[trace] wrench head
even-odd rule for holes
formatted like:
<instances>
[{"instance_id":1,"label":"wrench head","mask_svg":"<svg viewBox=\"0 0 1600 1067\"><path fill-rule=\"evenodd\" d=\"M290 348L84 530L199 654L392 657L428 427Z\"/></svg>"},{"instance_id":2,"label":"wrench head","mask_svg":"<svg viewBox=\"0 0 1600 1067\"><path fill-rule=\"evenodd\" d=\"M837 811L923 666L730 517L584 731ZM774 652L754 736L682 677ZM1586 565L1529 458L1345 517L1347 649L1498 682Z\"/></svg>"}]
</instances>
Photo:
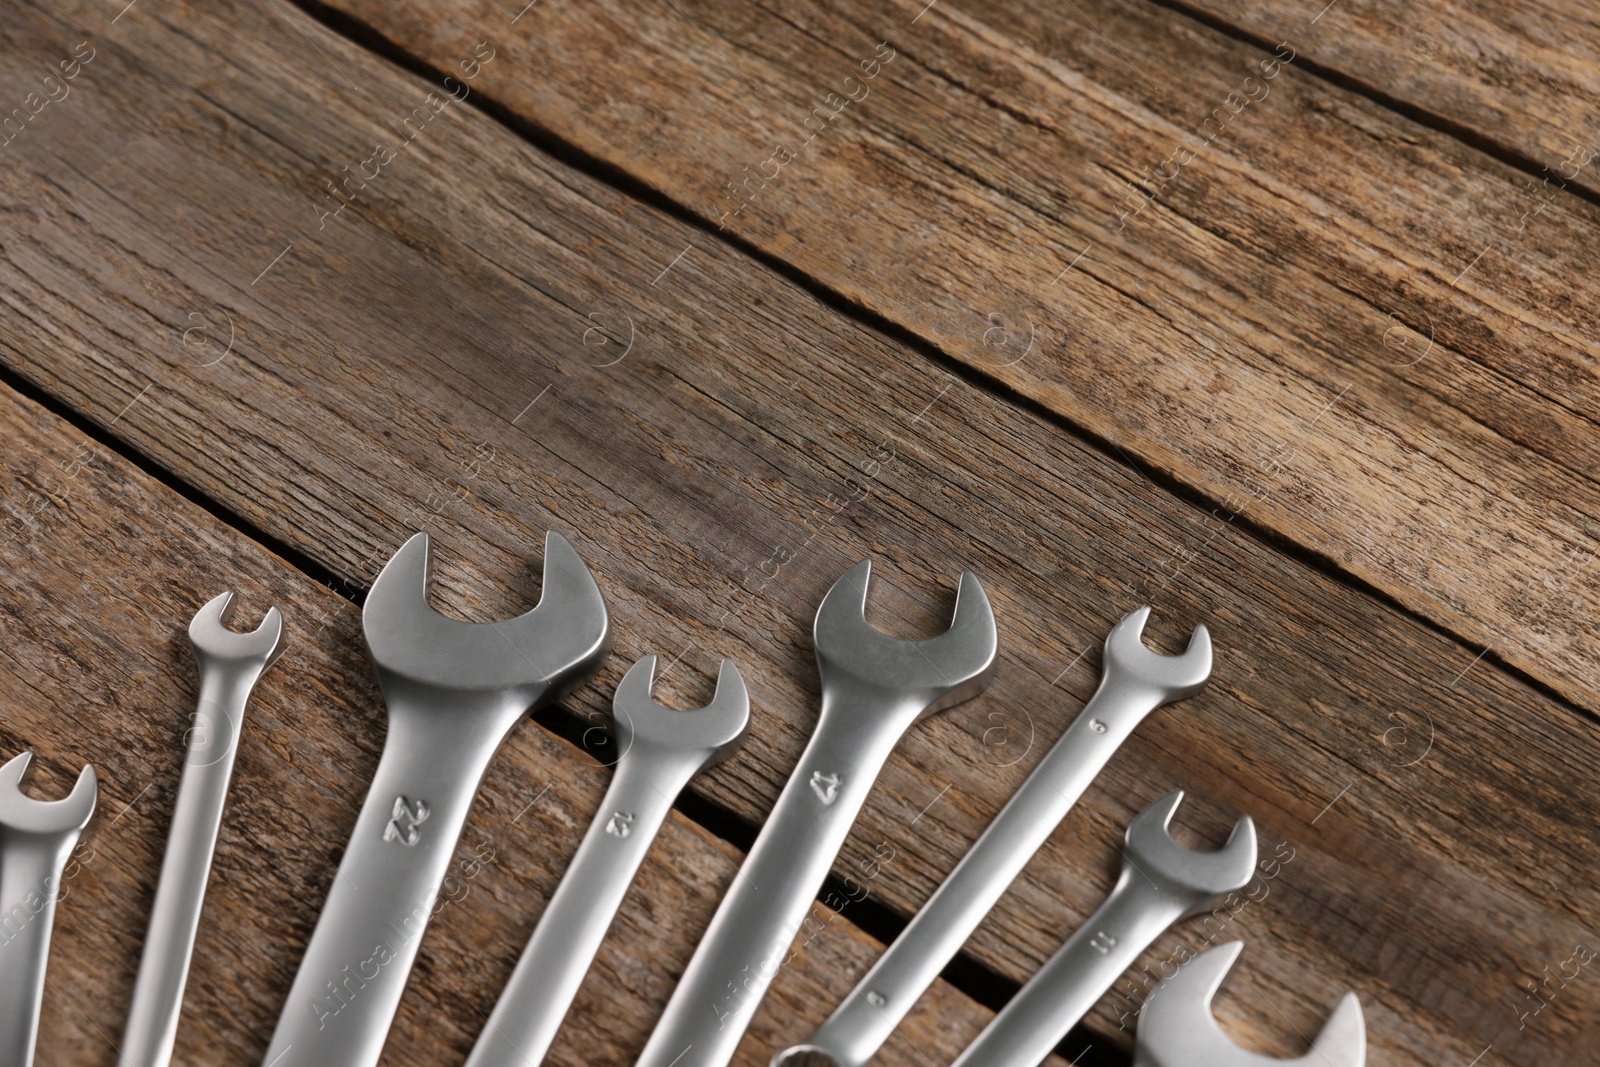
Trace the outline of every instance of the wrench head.
<instances>
[{"instance_id":1,"label":"wrench head","mask_svg":"<svg viewBox=\"0 0 1600 1067\"><path fill-rule=\"evenodd\" d=\"M1153 688L1165 703L1191 696L1204 686L1212 671L1213 655L1209 632L1204 624L1197 625L1191 635L1187 648L1181 655L1167 656L1152 651L1142 642L1142 633L1151 612L1150 606L1140 606L1124 616L1107 636L1104 647L1104 675L1108 682L1114 678Z\"/></svg>"},{"instance_id":2,"label":"wrench head","mask_svg":"<svg viewBox=\"0 0 1600 1067\"><path fill-rule=\"evenodd\" d=\"M1218 895L1241 889L1253 878L1257 857L1257 840L1254 825L1249 816L1242 816L1236 823L1226 844L1220 850L1201 852L1183 846L1171 837L1168 827L1185 793L1178 789L1150 805L1133 820L1126 833L1126 856L1131 872L1128 877L1145 877L1184 900L1193 900L1195 908L1203 907Z\"/></svg>"},{"instance_id":3,"label":"wrench head","mask_svg":"<svg viewBox=\"0 0 1600 1067\"><path fill-rule=\"evenodd\" d=\"M56 801L40 801L22 792L21 784L32 758L32 752L24 751L0 767L0 831L45 835L75 834L86 826L94 811L98 796L97 775L92 765L85 765L69 796Z\"/></svg>"},{"instance_id":4,"label":"wrench head","mask_svg":"<svg viewBox=\"0 0 1600 1067\"><path fill-rule=\"evenodd\" d=\"M701 769L721 762L740 750L749 732L750 718L748 693L740 673L731 659L722 659L715 693L709 705L694 711L678 711L657 703L651 696L657 657L650 653L634 663L614 692L613 711L619 751L624 757L635 743L655 749L687 753Z\"/></svg>"},{"instance_id":5,"label":"wrench head","mask_svg":"<svg viewBox=\"0 0 1600 1067\"><path fill-rule=\"evenodd\" d=\"M1239 1048L1220 1028L1211 1010L1212 1000L1244 946L1240 940L1213 947L1187 963L1153 995L1143 1009L1138 1029L1135 1067L1364 1067L1366 1056L1365 1026L1359 999L1352 990L1343 997L1304 1056L1288 1060L1263 1056Z\"/></svg>"},{"instance_id":6,"label":"wrench head","mask_svg":"<svg viewBox=\"0 0 1600 1067\"><path fill-rule=\"evenodd\" d=\"M284 646L282 615L275 606L268 609L261 623L253 632L238 632L230 628L236 604L234 591L229 590L217 596L200 608L189 625L189 636L198 656L203 660L211 659L231 663L257 663L262 671L273 664L281 654Z\"/></svg>"},{"instance_id":7,"label":"wrench head","mask_svg":"<svg viewBox=\"0 0 1600 1067\"><path fill-rule=\"evenodd\" d=\"M977 576L969 570L961 575L953 619L947 631L933 638L909 641L892 638L871 626L864 614L871 569L870 560L864 560L834 582L819 608L814 627L815 649L825 693L831 682L842 682L918 703L922 708L919 718L971 699L987 687L995 675L998 640L992 608Z\"/></svg>"},{"instance_id":8,"label":"wrench head","mask_svg":"<svg viewBox=\"0 0 1600 1067\"><path fill-rule=\"evenodd\" d=\"M449 619L435 611L428 600L430 545L427 533L418 533L405 542L383 568L369 591L363 612L363 633L386 690L396 683L458 693L525 695L524 709L545 694L557 698L597 667L609 647L609 619L601 593L588 568L562 536L551 530L546 537L541 600L532 610L511 620L478 624Z\"/></svg>"}]
</instances>

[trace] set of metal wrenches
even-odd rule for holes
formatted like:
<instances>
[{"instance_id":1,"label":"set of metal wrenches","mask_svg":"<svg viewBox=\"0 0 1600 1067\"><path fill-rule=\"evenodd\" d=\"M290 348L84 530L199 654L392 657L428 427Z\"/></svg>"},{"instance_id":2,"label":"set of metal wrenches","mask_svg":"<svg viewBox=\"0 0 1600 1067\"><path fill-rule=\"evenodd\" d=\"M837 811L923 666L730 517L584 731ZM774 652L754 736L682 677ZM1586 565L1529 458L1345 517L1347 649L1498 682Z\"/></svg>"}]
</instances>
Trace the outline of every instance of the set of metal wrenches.
<instances>
[{"instance_id":1,"label":"set of metal wrenches","mask_svg":"<svg viewBox=\"0 0 1600 1067\"><path fill-rule=\"evenodd\" d=\"M558 699L594 671L610 648L609 614L591 572L560 534L547 535L540 604L512 621L473 625L441 616L428 605L428 536L418 533L397 551L370 588L362 627L387 702L388 734L374 779L264 1058L264 1067L375 1067L473 801L497 748L529 711ZM902 735L921 719L978 695L993 677L999 641L991 607L975 574L963 573L950 629L928 640L893 640L865 621L869 562L842 575L819 605L814 631L823 702L816 730L676 988L636 1067L722 1067L730 1062L763 995L782 966L879 774ZM1140 641L1149 608L1137 608L1106 637L1102 682L1088 704L949 876L831 1017L805 1041L772 1057L772 1067L858 1067L872 1059L1144 716L1201 688L1211 673L1210 635L1200 625L1181 656L1158 656ZM736 666L724 659L711 705L684 713L652 700L655 656L644 656L621 679L613 703L616 768L605 798L467 1061L467 1067L532 1067L542 1062L649 848L680 792L699 771L735 753L749 731L749 698ZM250 690L283 649L282 619L275 607L251 634L228 629L232 593L203 606L189 628L202 670L199 698L118 1067L164 1067L170 1060L207 880ZM1168 834L1182 791L1155 802L1127 827L1122 874L1106 901L994 1018L956 1062L959 1067L1036 1067L1164 930L1247 885L1256 870L1255 826L1243 816L1222 849L1198 853ZM66 861L96 804L96 773L88 766L67 799L43 803L20 792L27 752L0 770L0 1066L32 1065L54 906ZM1159 987L1140 1010L1135 1067L1364 1067L1366 1030L1354 992L1345 996L1306 1055L1290 1062L1244 1052L1218 1028L1209 1004L1242 947L1235 941L1198 954Z\"/></svg>"}]
</instances>

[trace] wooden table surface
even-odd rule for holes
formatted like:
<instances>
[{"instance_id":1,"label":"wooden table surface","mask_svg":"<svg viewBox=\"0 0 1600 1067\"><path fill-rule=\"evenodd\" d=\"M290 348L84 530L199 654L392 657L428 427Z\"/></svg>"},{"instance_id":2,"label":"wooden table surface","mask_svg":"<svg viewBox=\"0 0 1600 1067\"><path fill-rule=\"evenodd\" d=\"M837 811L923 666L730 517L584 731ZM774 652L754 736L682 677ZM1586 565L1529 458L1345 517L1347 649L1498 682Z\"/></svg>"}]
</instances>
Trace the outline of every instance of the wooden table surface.
<instances>
[{"instance_id":1,"label":"wooden table surface","mask_svg":"<svg viewBox=\"0 0 1600 1067\"><path fill-rule=\"evenodd\" d=\"M87 761L101 773L101 807L67 873L43 1010L40 1065L114 1065L197 688L184 626L199 604L233 587L246 625L273 603L287 615L287 653L256 690L217 855L177 1049L180 1064L258 1064L382 747L383 710L358 631L362 591L410 531L434 533L437 605L466 619L508 617L535 600L542 533L561 529L595 570L611 609L616 649L594 682L514 734L492 769L459 849L462 876L426 940L383 1062L460 1064L592 815L610 772L577 742L630 662L649 651L671 662L658 691L680 707L705 702L723 655L744 669L756 718L744 753L694 783L656 844L550 1058L559 1065L631 1064L816 720L810 622L821 593L856 559L875 559L872 620L901 637L940 629L962 566L982 575L1002 632L1001 674L985 696L919 726L894 754L834 870L871 887L809 937L760 1010L737 1062L756 1067L823 1018L944 876L1094 691L1105 630L1134 605L1154 605L1148 640L1170 652L1203 620L1219 650L1209 689L1151 717L1114 760L879 1058L884 1064L946 1064L1110 889L1125 823L1172 787L1188 789L1179 837L1216 844L1239 812L1257 820L1265 857L1254 904L1170 931L1062 1046L1060 1064L1125 1065L1144 992L1167 960L1235 935L1249 946L1215 1010L1243 1046L1296 1055L1344 989L1361 994L1374 1067L1594 1064L1599 1034L1600 936L1600 581L1600 342L1600 24L1587 4L1501 0L1067 0L798 0L793 4L524 0L7 0L0 22L0 544L0 756L33 749L35 793L57 796Z\"/></svg>"}]
</instances>

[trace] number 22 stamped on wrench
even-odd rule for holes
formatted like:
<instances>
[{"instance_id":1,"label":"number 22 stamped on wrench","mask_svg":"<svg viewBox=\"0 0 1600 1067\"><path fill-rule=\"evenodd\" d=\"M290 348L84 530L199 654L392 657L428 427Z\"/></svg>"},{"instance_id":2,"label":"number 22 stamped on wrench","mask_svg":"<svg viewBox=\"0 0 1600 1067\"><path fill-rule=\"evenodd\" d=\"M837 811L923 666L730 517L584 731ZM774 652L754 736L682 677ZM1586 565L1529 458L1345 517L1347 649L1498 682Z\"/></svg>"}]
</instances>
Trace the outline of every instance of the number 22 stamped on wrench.
<instances>
[{"instance_id":1,"label":"number 22 stamped on wrench","mask_svg":"<svg viewBox=\"0 0 1600 1067\"><path fill-rule=\"evenodd\" d=\"M997 636L992 610L977 577L969 571L961 576L953 622L945 634L921 641L897 641L875 630L864 618L871 563L863 561L839 579L824 598L815 620L814 639L822 686L822 710L814 734L698 948L638 1062L638 1067L724 1067L730 1060L761 999L802 924L878 774L901 735L920 719L977 695L994 676Z\"/></svg>"},{"instance_id":2,"label":"number 22 stamped on wrench","mask_svg":"<svg viewBox=\"0 0 1600 1067\"><path fill-rule=\"evenodd\" d=\"M363 630L384 692L389 723L382 758L263 1062L271 1067L372 1067L376 1064L470 807L496 749L532 707L557 699L593 671L608 650L609 626L603 599L587 567L563 538L552 531L546 538L542 596L536 609L511 621L474 625L440 616L428 603L428 539L416 534L398 550L372 585L363 612Z\"/></svg>"}]
</instances>

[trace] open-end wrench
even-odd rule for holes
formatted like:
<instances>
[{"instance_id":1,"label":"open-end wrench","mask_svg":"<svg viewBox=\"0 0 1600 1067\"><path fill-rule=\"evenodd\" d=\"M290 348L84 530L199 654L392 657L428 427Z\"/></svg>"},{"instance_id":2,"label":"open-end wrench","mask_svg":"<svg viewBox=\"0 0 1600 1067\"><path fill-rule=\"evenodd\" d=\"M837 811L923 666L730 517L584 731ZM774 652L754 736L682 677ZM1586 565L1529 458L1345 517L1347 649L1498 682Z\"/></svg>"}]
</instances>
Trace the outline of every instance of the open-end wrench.
<instances>
[{"instance_id":1,"label":"open-end wrench","mask_svg":"<svg viewBox=\"0 0 1600 1067\"><path fill-rule=\"evenodd\" d=\"M169 834L118 1062L121 1067L164 1067L171 1059L186 981L248 698L256 681L283 651L282 615L272 606L255 632L237 633L227 628L235 605L232 591L217 596L201 608L190 622L189 635L200 665L200 689Z\"/></svg>"},{"instance_id":2,"label":"open-end wrench","mask_svg":"<svg viewBox=\"0 0 1600 1067\"><path fill-rule=\"evenodd\" d=\"M97 779L93 766L84 766L71 793L61 801L41 802L21 793L21 782L33 755L23 751L0 768L0 1063L10 1067L30 1067L33 1061L54 915L65 865L81 833L94 812L98 794Z\"/></svg>"},{"instance_id":3,"label":"open-end wrench","mask_svg":"<svg viewBox=\"0 0 1600 1067\"><path fill-rule=\"evenodd\" d=\"M1150 944L1180 918L1209 908L1220 895L1244 888L1254 874L1258 844L1252 820L1246 815L1238 820L1225 847L1214 852L1196 852L1175 842L1166 829L1184 794L1177 790L1146 808L1128 827L1121 876L1105 902L1023 987L958 1058L952 1067L1037 1067Z\"/></svg>"},{"instance_id":4,"label":"open-end wrench","mask_svg":"<svg viewBox=\"0 0 1600 1067\"><path fill-rule=\"evenodd\" d=\"M1347 992L1326 1022L1307 1053L1291 1060L1268 1057L1238 1048L1219 1027L1210 1008L1212 1000L1244 946L1236 940L1209 949L1181 967L1176 975L1158 988L1142 1009L1133 1067L1364 1067L1366 1060L1366 1032L1362 1010L1356 992Z\"/></svg>"},{"instance_id":5,"label":"open-end wrench","mask_svg":"<svg viewBox=\"0 0 1600 1067\"><path fill-rule=\"evenodd\" d=\"M642 861L677 796L697 772L731 756L742 744L749 729L749 702L745 685L732 660L723 659L712 704L693 712L672 711L650 698L657 656L647 654L630 669L617 688L612 709L619 755L615 773L599 812L550 901L467 1062L467 1067L536 1067L541 1063Z\"/></svg>"},{"instance_id":6,"label":"open-end wrench","mask_svg":"<svg viewBox=\"0 0 1600 1067\"><path fill-rule=\"evenodd\" d=\"M699 946L638 1062L638 1067L723 1067L729 1062L764 993L783 962L881 768L903 733L923 717L977 695L993 677L998 640L992 610L977 577L969 571L961 576L953 622L945 634L921 641L894 640L874 629L864 618L870 563L862 562L835 582L818 609L814 637L822 685L822 709L815 732Z\"/></svg>"},{"instance_id":7,"label":"open-end wrench","mask_svg":"<svg viewBox=\"0 0 1600 1067\"><path fill-rule=\"evenodd\" d=\"M929 900L828 1020L805 1041L774 1056L771 1067L863 1067L888 1039L915 1002L931 985L1136 726L1154 709L1197 692L1209 677L1212 665L1211 642L1204 624L1196 627L1182 656L1163 656L1150 651L1140 639L1151 608L1139 607L1124 617L1105 638L1101 684L1076 719Z\"/></svg>"},{"instance_id":8,"label":"open-end wrench","mask_svg":"<svg viewBox=\"0 0 1600 1067\"><path fill-rule=\"evenodd\" d=\"M497 748L530 708L559 698L597 668L609 644L608 616L599 589L586 566L559 533L546 537L542 596L536 609L511 621L474 625L440 616L427 602L429 543L425 533L408 539L383 569L368 594L363 614L363 631L385 695L389 730L377 771L263 1062L271 1067L371 1067L377 1062L470 807Z\"/></svg>"}]
</instances>

